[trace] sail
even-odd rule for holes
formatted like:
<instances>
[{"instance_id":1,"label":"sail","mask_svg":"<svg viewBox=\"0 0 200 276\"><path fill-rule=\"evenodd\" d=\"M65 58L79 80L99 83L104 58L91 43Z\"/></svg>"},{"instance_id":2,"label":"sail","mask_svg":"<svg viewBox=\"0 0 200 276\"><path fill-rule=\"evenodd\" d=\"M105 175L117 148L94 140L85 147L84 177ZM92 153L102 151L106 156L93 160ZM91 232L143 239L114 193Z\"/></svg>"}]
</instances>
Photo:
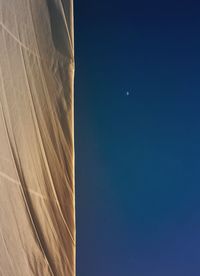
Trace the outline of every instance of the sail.
<instances>
[{"instance_id":1,"label":"sail","mask_svg":"<svg viewBox=\"0 0 200 276\"><path fill-rule=\"evenodd\" d=\"M73 97L74 63L73 12L73 0L0 0L0 276L75 276L75 206L74 173L74 130Z\"/></svg>"}]
</instances>

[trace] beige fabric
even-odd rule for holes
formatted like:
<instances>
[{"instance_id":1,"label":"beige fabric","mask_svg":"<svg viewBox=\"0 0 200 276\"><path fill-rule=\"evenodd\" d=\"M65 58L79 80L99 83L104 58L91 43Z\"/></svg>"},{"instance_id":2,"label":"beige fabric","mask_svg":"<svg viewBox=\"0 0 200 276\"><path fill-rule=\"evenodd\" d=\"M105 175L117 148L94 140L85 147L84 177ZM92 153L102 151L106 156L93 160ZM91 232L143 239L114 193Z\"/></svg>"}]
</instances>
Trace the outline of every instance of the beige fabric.
<instances>
[{"instance_id":1,"label":"beige fabric","mask_svg":"<svg viewBox=\"0 0 200 276\"><path fill-rule=\"evenodd\" d=\"M0 0L0 276L75 276L75 211L74 188L74 149L73 126L73 95L74 61L73 16L73 0Z\"/></svg>"}]
</instances>

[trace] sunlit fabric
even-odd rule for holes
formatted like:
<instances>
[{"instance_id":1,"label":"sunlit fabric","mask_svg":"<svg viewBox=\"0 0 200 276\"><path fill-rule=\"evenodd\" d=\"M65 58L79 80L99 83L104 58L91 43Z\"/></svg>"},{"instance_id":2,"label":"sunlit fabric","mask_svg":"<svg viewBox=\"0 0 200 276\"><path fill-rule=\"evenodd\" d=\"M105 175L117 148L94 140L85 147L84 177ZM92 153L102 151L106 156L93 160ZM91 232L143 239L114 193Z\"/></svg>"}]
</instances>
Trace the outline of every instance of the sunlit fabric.
<instances>
[{"instance_id":1,"label":"sunlit fabric","mask_svg":"<svg viewBox=\"0 0 200 276\"><path fill-rule=\"evenodd\" d=\"M73 8L73 0L0 0L0 276L75 276L75 216L74 181L73 92L74 68Z\"/></svg>"}]
</instances>

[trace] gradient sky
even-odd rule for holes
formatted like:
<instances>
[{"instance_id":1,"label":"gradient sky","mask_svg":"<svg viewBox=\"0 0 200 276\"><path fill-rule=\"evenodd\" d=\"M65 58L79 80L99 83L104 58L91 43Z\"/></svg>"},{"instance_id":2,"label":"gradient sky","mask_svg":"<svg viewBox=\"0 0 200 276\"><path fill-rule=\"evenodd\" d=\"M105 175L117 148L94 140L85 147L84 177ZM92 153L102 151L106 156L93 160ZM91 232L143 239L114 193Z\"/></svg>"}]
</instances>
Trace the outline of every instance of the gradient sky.
<instances>
[{"instance_id":1,"label":"gradient sky","mask_svg":"<svg viewBox=\"0 0 200 276\"><path fill-rule=\"evenodd\" d=\"M99 0L75 0L76 79L75 84L76 180L77 228L77 276L200 276L200 270L200 3L191 1ZM128 90L130 95L125 95Z\"/></svg>"}]
</instances>

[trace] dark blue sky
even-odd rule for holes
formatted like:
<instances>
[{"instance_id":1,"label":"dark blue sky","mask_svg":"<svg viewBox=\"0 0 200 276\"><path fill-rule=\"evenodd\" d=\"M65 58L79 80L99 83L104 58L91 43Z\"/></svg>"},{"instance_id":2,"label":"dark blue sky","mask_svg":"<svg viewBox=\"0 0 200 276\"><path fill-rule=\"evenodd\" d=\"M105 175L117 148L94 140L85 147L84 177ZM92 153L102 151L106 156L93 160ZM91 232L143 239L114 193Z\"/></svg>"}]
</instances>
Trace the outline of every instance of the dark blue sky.
<instances>
[{"instance_id":1,"label":"dark blue sky","mask_svg":"<svg viewBox=\"0 0 200 276\"><path fill-rule=\"evenodd\" d=\"M75 0L75 33L76 55L75 105L76 157L77 251L77 276L200 276L200 270L200 4L196 1L159 1ZM125 95L128 90L130 95Z\"/></svg>"}]
</instances>

